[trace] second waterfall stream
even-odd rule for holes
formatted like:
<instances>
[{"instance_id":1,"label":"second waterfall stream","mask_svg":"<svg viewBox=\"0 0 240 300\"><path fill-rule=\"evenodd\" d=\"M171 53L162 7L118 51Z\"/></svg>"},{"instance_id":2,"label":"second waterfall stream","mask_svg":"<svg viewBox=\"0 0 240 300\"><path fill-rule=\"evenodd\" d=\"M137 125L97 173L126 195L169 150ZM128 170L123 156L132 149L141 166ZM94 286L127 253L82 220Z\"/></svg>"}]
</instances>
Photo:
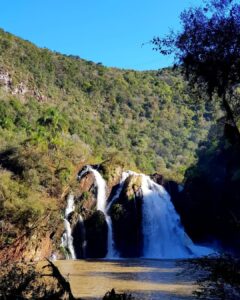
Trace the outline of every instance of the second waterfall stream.
<instances>
[{"instance_id":1,"label":"second waterfall stream","mask_svg":"<svg viewBox=\"0 0 240 300\"><path fill-rule=\"evenodd\" d=\"M79 175L79 179L80 178L86 173L92 173L94 177L96 186L97 188L97 210L98 210L102 211L105 217L108 229L107 244L107 253L106 258L112 259L118 257L118 253L115 249L113 235L112 223L111 218L108 214L107 202L106 187L106 183L101 174L95 169L90 166L87 166L85 170Z\"/></svg>"},{"instance_id":2,"label":"second waterfall stream","mask_svg":"<svg viewBox=\"0 0 240 300\"><path fill-rule=\"evenodd\" d=\"M143 174L139 174L131 171L123 172L122 177L114 194L111 198L109 203L107 196L107 186L105 180L99 172L91 166L87 166L79 175L78 178L80 179L87 173L93 173L95 185L96 188L97 210L99 210L104 214L108 229L107 240L107 251L106 258L110 259L119 258L119 254L115 246L113 229L111 217L108 213L113 203L119 198L127 178L130 176L135 176L140 177L142 198L142 223L141 227L143 240L142 251L144 258L172 259L197 257L212 254L213 250L209 248L195 245L185 232L180 220L180 218L172 204L170 196L163 186L160 185L155 182L148 176ZM66 224L67 229L68 243L69 249L72 254L72 258L75 258L72 246L72 241L69 235L69 224ZM73 209L73 202L72 205L71 209Z\"/></svg>"}]
</instances>

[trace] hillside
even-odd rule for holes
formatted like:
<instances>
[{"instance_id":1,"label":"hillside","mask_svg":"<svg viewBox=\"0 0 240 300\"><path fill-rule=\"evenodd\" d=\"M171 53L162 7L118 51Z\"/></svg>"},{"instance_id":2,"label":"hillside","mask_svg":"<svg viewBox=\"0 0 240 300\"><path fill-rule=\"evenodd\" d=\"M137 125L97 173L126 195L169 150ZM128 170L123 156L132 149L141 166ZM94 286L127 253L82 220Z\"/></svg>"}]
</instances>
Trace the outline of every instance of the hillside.
<instances>
[{"instance_id":1,"label":"hillside","mask_svg":"<svg viewBox=\"0 0 240 300\"><path fill-rule=\"evenodd\" d=\"M46 118L50 108L54 109L52 114L58 114L58 118L65 120L61 131L70 137L78 138L89 146L94 156L101 160L106 156L106 152L125 152L129 161L142 171L147 172L159 171L166 173L167 171L178 175L181 181L185 168L193 162L195 150L199 141L205 138L211 122L211 108L206 109L203 102L196 106L190 105L197 99L187 88L185 83L177 72L167 69L156 72L141 72L113 69L78 58L51 52L46 49L40 49L31 44L1 30L0 34L1 91L1 127L12 132L18 130L18 137L21 132L23 139L39 129L39 119ZM16 119L16 114L20 115Z\"/></svg>"},{"instance_id":2,"label":"hillside","mask_svg":"<svg viewBox=\"0 0 240 300\"><path fill-rule=\"evenodd\" d=\"M157 71L140 72L107 68L102 65L83 60L78 57L68 56L38 48L29 42L23 40L1 30L0 37L0 161L1 167L0 172L0 217L2 224L1 249L19 241L17 237L24 232L34 238L33 244L40 242L41 253L49 251L50 244L49 239L56 240L55 246L59 248L59 240L62 233L62 220L58 209L63 209L64 203L58 199L63 199L81 166L88 163L98 163L110 159L126 168L147 173L157 172L180 183L183 179L185 170L195 161L198 142L206 138L210 127L215 122L217 111L214 102L207 105L189 90L178 71L169 69ZM24 248L21 241L19 251Z\"/></svg>"}]
</instances>

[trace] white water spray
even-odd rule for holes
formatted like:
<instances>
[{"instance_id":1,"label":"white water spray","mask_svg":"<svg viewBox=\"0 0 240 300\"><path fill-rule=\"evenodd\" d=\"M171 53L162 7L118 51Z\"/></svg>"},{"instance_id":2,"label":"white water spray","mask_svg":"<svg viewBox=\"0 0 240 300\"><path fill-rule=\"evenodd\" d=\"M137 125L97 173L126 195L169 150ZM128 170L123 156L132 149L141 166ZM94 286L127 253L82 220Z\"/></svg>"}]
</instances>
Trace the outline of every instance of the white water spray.
<instances>
[{"instance_id":1,"label":"white water spray","mask_svg":"<svg viewBox=\"0 0 240 300\"><path fill-rule=\"evenodd\" d=\"M143 256L147 258L152 258L171 259L197 257L207 255L214 253L212 249L205 247L195 245L185 232L181 224L180 218L175 209L171 201L170 196L163 186L156 183L147 176L143 174L139 174L132 171L126 171L128 172L123 172L122 179L120 183L120 187L124 185L125 180L131 175L137 176L141 176L141 186L143 198L142 215L143 243ZM122 188L120 188L109 205L110 206L120 195Z\"/></svg>"},{"instance_id":2,"label":"white water spray","mask_svg":"<svg viewBox=\"0 0 240 300\"><path fill-rule=\"evenodd\" d=\"M177 213L170 199L170 196L163 186L157 184L147 176L143 174L139 174L140 177L141 175L142 183L141 187L143 195L143 249L144 257L149 258L157 258L168 259L185 258L196 257L206 255L213 253L213 250L208 248L194 245L191 240L185 232L181 224L179 215Z\"/></svg>"},{"instance_id":3,"label":"white water spray","mask_svg":"<svg viewBox=\"0 0 240 300\"><path fill-rule=\"evenodd\" d=\"M93 174L95 180L95 184L97 188L97 210L99 210L103 212L107 225L108 229L107 244L107 253L106 258L117 258L118 254L116 250L115 251L115 246L113 236L112 223L111 218L108 214L108 208L106 208L107 201L106 190L106 183L101 174L90 166L87 166L78 176L79 179L85 174L89 172Z\"/></svg>"},{"instance_id":4,"label":"white water spray","mask_svg":"<svg viewBox=\"0 0 240 300\"><path fill-rule=\"evenodd\" d=\"M94 175L95 183L97 190L97 209L103 212L105 217L108 228L108 250L106 258L118 258L119 256L116 250L113 237L112 222L108 212L113 203L119 198L126 180L130 175L141 176L141 188L143 197L142 214L143 248L143 256L147 258L152 258L171 259L197 257L214 253L213 249L195 245L185 232L181 224L180 218L175 209L172 203L169 195L163 186L159 185L149 178L150 177L143 174L139 174L132 171L123 172L119 186L115 194L107 206L106 185L105 181L99 172L88 165L79 175L78 178L81 178L84 174L89 172Z\"/></svg>"},{"instance_id":5,"label":"white water spray","mask_svg":"<svg viewBox=\"0 0 240 300\"><path fill-rule=\"evenodd\" d=\"M75 208L74 203L74 196L71 194L70 193L67 199L67 205L65 211L64 225L65 231L62 238L62 245L63 247L68 249L70 254L70 257L68 254L67 258L70 259L76 259L75 251L74 250L72 233L71 226L68 220L68 217L70 213L74 211Z\"/></svg>"}]
</instances>

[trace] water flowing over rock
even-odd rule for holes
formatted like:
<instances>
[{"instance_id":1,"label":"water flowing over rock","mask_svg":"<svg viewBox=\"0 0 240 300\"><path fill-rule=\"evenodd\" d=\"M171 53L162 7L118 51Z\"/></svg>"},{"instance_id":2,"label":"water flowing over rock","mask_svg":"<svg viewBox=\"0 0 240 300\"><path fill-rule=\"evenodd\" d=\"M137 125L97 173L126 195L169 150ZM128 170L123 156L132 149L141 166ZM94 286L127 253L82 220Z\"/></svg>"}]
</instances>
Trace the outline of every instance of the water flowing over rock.
<instances>
[{"instance_id":1,"label":"water flowing over rock","mask_svg":"<svg viewBox=\"0 0 240 300\"><path fill-rule=\"evenodd\" d=\"M88 188L75 201L76 210L74 206L73 196L68 198L68 204L66 208L65 224L66 232L65 242L72 258L97 257L103 257L111 259L122 257L137 257L171 259L196 257L211 254L214 250L204 247L196 246L185 232L175 208L167 191L159 182L163 182L159 175L156 181L156 174L152 177L143 174L139 174L132 171L122 172L122 176L119 183L114 186L108 186L102 174L98 170L91 166L87 166L79 172L78 179L81 185ZM89 183L81 183L87 176ZM71 232L70 223L72 223L73 229ZM76 213L77 219L72 215ZM88 177L90 173L93 177Z\"/></svg>"},{"instance_id":2,"label":"water flowing over rock","mask_svg":"<svg viewBox=\"0 0 240 300\"><path fill-rule=\"evenodd\" d=\"M74 195L70 194L69 195L67 199L67 205L65 210L65 214L64 223L65 231L62 238L62 246L66 249L68 250L67 258L75 259L76 258L73 244L73 239L71 226L69 221L68 218L75 208L74 203Z\"/></svg>"},{"instance_id":3,"label":"water flowing over rock","mask_svg":"<svg viewBox=\"0 0 240 300\"><path fill-rule=\"evenodd\" d=\"M101 211L104 214L108 229L107 240L107 252L106 257L109 258L114 258L118 256L117 252L116 252L114 243L112 225L111 217L108 215L107 204L107 199L106 192L107 186L106 188L106 183L101 174L96 170L89 166L79 175L79 179L82 176L87 172L89 172L93 174L95 179L95 183L97 188L97 210Z\"/></svg>"},{"instance_id":4,"label":"water flowing over rock","mask_svg":"<svg viewBox=\"0 0 240 300\"><path fill-rule=\"evenodd\" d=\"M149 258L184 258L195 257L203 255L207 255L213 252L211 249L205 247L195 246L184 230L181 224L179 215L177 214L168 194L164 187L155 183L148 176L141 174L142 179L143 205L143 256Z\"/></svg>"}]
</instances>

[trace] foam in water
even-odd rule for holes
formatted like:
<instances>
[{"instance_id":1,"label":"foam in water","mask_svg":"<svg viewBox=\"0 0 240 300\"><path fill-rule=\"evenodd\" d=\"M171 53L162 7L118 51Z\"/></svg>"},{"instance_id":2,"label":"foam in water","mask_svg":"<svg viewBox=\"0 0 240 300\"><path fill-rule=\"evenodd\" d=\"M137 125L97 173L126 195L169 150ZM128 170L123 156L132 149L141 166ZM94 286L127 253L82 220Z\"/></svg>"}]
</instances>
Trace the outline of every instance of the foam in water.
<instances>
[{"instance_id":1,"label":"foam in water","mask_svg":"<svg viewBox=\"0 0 240 300\"><path fill-rule=\"evenodd\" d=\"M143 249L144 257L149 258L175 259L178 258L187 258L207 255L213 253L213 250L208 248L194 245L191 240L185 232L181 224L179 215L176 212L169 195L163 186L157 184L148 176L140 174L142 180L143 206Z\"/></svg>"}]
</instances>

